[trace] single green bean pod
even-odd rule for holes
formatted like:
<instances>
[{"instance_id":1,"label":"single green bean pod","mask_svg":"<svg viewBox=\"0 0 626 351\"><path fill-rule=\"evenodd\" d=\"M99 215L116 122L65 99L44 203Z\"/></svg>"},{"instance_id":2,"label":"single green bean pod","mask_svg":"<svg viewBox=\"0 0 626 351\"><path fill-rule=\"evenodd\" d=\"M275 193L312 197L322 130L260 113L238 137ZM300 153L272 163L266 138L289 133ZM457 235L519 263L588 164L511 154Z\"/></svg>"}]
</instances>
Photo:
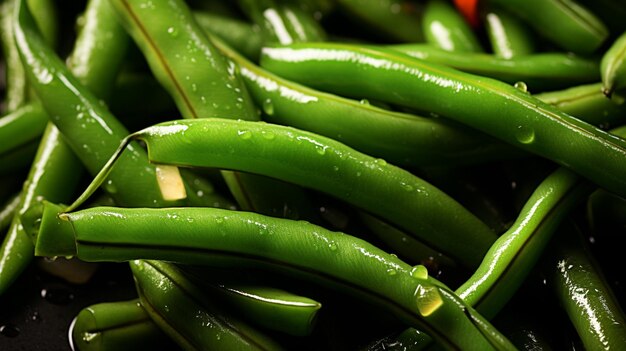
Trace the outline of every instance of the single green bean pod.
<instances>
[{"instance_id":1,"label":"single green bean pod","mask_svg":"<svg viewBox=\"0 0 626 351\"><path fill-rule=\"evenodd\" d=\"M276 350L283 349L271 339L224 312L217 307L215 302L206 297L171 264L155 261L141 261L137 260L130 263L133 273L141 303L154 322L181 347L186 350Z\"/></svg>"},{"instance_id":2,"label":"single green bean pod","mask_svg":"<svg viewBox=\"0 0 626 351\"><path fill-rule=\"evenodd\" d=\"M8 114L0 118L0 155L39 139L43 133L48 121L48 116L40 103L34 103L23 106Z\"/></svg>"},{"instance_id":3,"label":"single green bean pod","mask_svg":"<svg viewBox=\"0 0 626 351\"><path fill-rule=\"evenodd\" d=\"M438 164L452 164L479 163L496 159L517 157L523 155L516 150L472 131L450 123L440 118L427 118L405 113L395 112L373 106L367 100L357 101L321 92L281 78L259 67L235 52L219 40L213 39L214 44L237 65L250 94L258 106L262 107L264 120L273 123L287 125L306 130L335 139L369 155L382 158L399 166L419 167Z\"/></svg>"},{"instance_id":4,"label":"single green bean pod","mask_svg":"<svg viewBox=\"0 0 626 351\"><path fill-rule=\"evenodd\" d=\"M544 53L514 57L507 59L488 54L474 53L463 53L449 52L421 44L391 45L387 47L418 59L443 65L465 72L496 79L512 84L521 81L527 84L531 90L540 90L562 88L584 83L594 82L598 81L598 65L595 61L585 58L563 53Z\"/></svg>"},{"instance_id":5,"label":"single green bean pod","mask_svg":"<svg viewBox=\"0 0 626 351\"><path fill-rule=\"evenodd\" d=\"M603 93L610 98L616 90L626 87L626 32L624 32L613 44L602 57L601 66L601 75L603 86L602 85Z\"/></svg>"},{"instance_id":6,"label":"single green bean pod","mask_svg":"<svg viewBox=\"0 0 626 351\"><path fill-rule=\"evenodd\" d=\"M430 246L470 267L476 266L495 238L495 234L483 223L454 200L433 186L408 172L386 162L358 152L334 140L288 127L251 122L214 119L199 119L168 122L145 129L130 136L127 140L140 139L146 143L151 162L184 166L212 167L259 174L327 193L383 218L421 239ZM108 173L125 146L125 142L97 177L95 181L75 204L79 204Z\"/></svg>"},{"instance_id":7,"label":"single green bean pod","mask_svg":"<svg viewBox=\"0 0 626 351\"><path fill-rule=\"evenodd\" d=\"M602 83L586 84L557 91L546 92L534 95L536 98L554 106L560 110L593 125L604 128L607 126L615 126L620 124L626 120L626 105L623 99L616 97L608 100L602 91Z\"/></svg>"},{"instance_id":8,"label":"single green bean pod","mask_svg":"<svg viewBox=\"0 0 626 351\"><path fill-rule=\"evenodd\" d=\"M560 240L556 243L554 252L548 260L549 284L555 292L563 308L564 308L582 341L585 348L589 350L618 350L626 348L626 321L623 311L593 258L584 246L580 233L570 222L560 228Z\"/></svg>"},{"instance_id":9,"label":"single green bean pod","mask_svg":"<svg viewBox=\"0 0 626 351\"><path fill-rule=\"evenodd\" d=\"M517 15L521 18L536 31L563 49L577 53L588 54L596 50L608 38L608 29L593 13L574 1L550 0L492 0L488 2L499 6Z\"/></svg>"},{"instance_id":10,"label":"single green bean pod","mask_svg":"<svg viewBox=\"0 0 626 351\"><path fill-rule=\"evenodd\" d=\"M81 310L70 326L71 345L80 351L96 351L117 350L121 351L166 349L164 347L173 347L165 334L157 327L141 305L138 299L127 301L95 304Z\"/></svg>"},{"instance_id":11,"label":"single green bean pod","mask_svg":"<svg viewBox=\"0 0 626 351\"><path fill-rule=\"evenodd\" d=\"M457 52L481 52L483 51L475 35L469 25L462 16L449 2L442 0L429 0L425 7L422 21L423 30L426 38L426 42L433 46L446 51Z\"/></svg>"},{"instance_id":12,"label":"single green bean pod","mask_svg":"<svg viewBox=\"0 0 626 351\"><path fill-rule=\"evenodd\" d=\"M531 33L520 20L508 12L497 7L488 10L484 17L485 26L492 49L495 55L502 58L509 59L515 56L522 56L531 54L534 50L534 39Z\"/></svg>"},{"instance_id":13,"label":"single green bean pod","mask_svg":"<svg viewBox=\"0 0 626 351\"><path fill-rule=\"evenodd\" d=\"M415 269L366 242L342 233L332 232L305 222L269 217L253 213L239 212L208 208L185 208L151 209L95 208L59 215L60 207L47 204L43 210L41 225L37 233L37 254L42 255L74 255L84 261L124 261L136 259L157 259L182 263L220 267L256 267L268 269L325 284L381 306L409 325L422 329L448 349L481 350L497 349L501 350L514 349L506 339L485 320L440 283L428 277L426 269L421 266ZM151 291L143 290L144 282L138 281L140 296L151 304L147 306L148 312L160 305L158 324L171 315L188 321L192 311L176 307L181 298L180 294L172 295L174 284L166 282L159 288L162 278L149 274ZM32 217L36 218L41 209L33 208ZM135 269L137 279L145 279L141 272Z\"/></svg>"},{"instance_id":14,"label":"single green bean pod","mask_svg":"<svg viewBox=\"0 0 626 351\"><path fill-rule=\"evenodd\" d=\"M626 195L626 141L570 116L516 88L496 80L463 73L456 70L383 49L361 48L352 45L320 44L295 44L285 47L268 47L263 50L261 61L263 67L286 78L339 94L379 99L405 106L432 112L471 126L520 148L549 159L569 168L599 185L622 196Z\"/></svg>"},{"instance_id":15,"label":"single green bean pod","mask_svg":"<svg viewBox=\"0 0 626 351\"><path fill-rule=\"evenodd\" d=\"M385 40L389 40L397 42L419 42L423 41L423 32L416 6L411 2L403 0L392 0L388 1L370 0L337 0L337 4L339 9L355 21L363 25L364 29L376 34L382 35Z\"/></svg>"}]
</instances>

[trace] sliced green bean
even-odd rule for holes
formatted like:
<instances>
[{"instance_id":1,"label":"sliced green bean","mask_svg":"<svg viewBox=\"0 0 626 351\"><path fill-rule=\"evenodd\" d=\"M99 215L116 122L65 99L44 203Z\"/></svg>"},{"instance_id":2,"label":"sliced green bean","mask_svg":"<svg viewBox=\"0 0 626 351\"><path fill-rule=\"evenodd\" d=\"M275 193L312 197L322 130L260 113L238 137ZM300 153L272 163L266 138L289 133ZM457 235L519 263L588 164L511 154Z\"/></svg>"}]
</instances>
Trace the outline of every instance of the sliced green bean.
<instances>
[{"instance_id":1,"label":"sliced green bean","mask_svg":"<svg viewBox=\"0 0 626 351\"><path fill-rule=\"evenodd\" d=\"M468 130L464 130L442 119L420 117L404 113L394 112L379 108L364 101L360 102L321 92L281 78L255 65L238 54L218 40L214 39L214 44L226 55L237 64L250 94L258 106L262 107L266 121L295 127L333 138L369 155L383 158L394 164L415 167L439 164L452 164L479 163L495 159L517 157L522 155L513 149Z\"/></svg>"},{"instance_id":2,"label":"sliced green bean","mask_svg":"<svg viewBox=\"0 0 626 351\"><path fill-rule=\"evenodd\" d=\"M23 106L15 110L15 111L0 118L0 155L20 147L30 142L35 141L42 135L48 121L48 117L43 108L40 104L36 103Z\"/></svg>"},{"instance_id":3,"label":"sliced green bean","mask_svg":"<svg viewBox=\"0 0 626 351\"><path fill-rule=\"evenodd\" d=\"M194 18L203 30L209 32L225 41L239 52L248 58L254 61L258 61L262 45L264 40L261 35L259 27L238 20L203 12L194 12Z\"/></svg>"},{"instance_id":4,"label":"sliced green bean","mask_svg":"<svg viewBox=\"0 0 626 351\"><path fill-rule=\"evenodd\" d=\"M497 79L511 84L522 81L528 85L531 90L540 90L561 88L584 83L595 82L599 79L597 62L592 60L563 53L545 53L515 57L505 59L493 55L476 53L455 53L449 52L421 44L390 45L389 48L419 59L451 67L469 73Z\"/></svg>"},{"instance_id":5,"label":"sliced green bean","mask_svg":"<svg viewBox=\"0 0 626 351\"><path fill-rule=\"evenodd\" d=\"M515 56L522 56L534 53L534 39L530 32L520 20L508 12L497 7L488 10L485 16L485 25L492 49L495 55L502 58L509 59Z\"/></svg>"},{"instance_id":6,"label":"sliced green bean","mask_svg":"<svg viewBox=\"0 0 626 351\"><path fill-rule=\"evenodd\" d=\"M618 98L608 99L602 92L602 83L595 83L586 85L578 86L558 91L546 92L534 95L536 98L554 106L566 113L576 117L586 122L603 128L621 124L626 120L626 105L623 99Z\"/></svg>"},{"instance_id":7,"label":"sliced green bean","mask_svg":"<svg viewBox=\"0 0 626 351\"><path fill-rule=\"evenodd\" d=\"M240 7L261 29L265 42L270 42L284 44L288 44L296 42L325 41L325 35L324 31L317 21L314 19L312 14L303 10L297 6L287 3L283 3L273 0L238 0Z\"/></svg>"},{"instance_id":8,"label":"sliced green bean","mask_svg":"<svg viewBox=\"0 0 626 351\"><path fill-rule=\"evenodd\" d=\"M573 170L604 188L621 195L626 195L626 141L570 116L516 88L492 79L474 76L432 63L428 63L391 51L345 45L320 43L316 44L293 44L287 47L268 47L263 50L261 61L263 67L286 78L318 88L349 96L370 97L405 106L433 112L471 126L520 148L547 158Z\"/></svg>"},{"instance_id":9,"label":"sliced green bean","mask_svg":"<svg viewBox=\"0 0 626 351\"><path fill-rule=\"evenodd\" d=\"M422 21L423 30L428 44L446 51L457 52L482 52L483 50L477 38L468 24L460 13L456 11L453 5L446 1L442 0L429 0L425 7Z\"/></svg>"},{"instance_id":10,"label":"sliced green bean","mask_svg":"<svg viewBox=\"0 0 626 351\"><path fill-rule=\"evenodd\" d=\"M308 223L263 216L254 213L238 212L207 208L136 209L108 208L95 208L59 215L60 207L48 204L45 208L37 238L37 254L42 255L75 255L84 261L122 261L136 259L157 259L190 264L201 264L215 266L264 267L329 285L384 307L407 324L426 331L446 348L467 350L514 349L508 341L474 311L441 284L426 276L424 269L413 270L410 266L364 241L338 232L332 232ZM187 319L190 314L172 307L169 313L184 314ZM157 294L164 299L168 294Z\"/></svg>"},{"instance_id":11,"label":"sliced green bean","mask_svg":"<svg viewBox=\"0 0 626 351\"><path fill-rule=\"evenodd\" d=\"M138 299L127 301L96 304L85 308L76 316L70 328L71 334L72 349L76 348L81 351L96 351L117 350L121 351L166 349L170 343L167 337L152 321L141 305Z\"/></svg>"},{"instance_id":12,"label":"sliced green bean","mask_svg":"<svg viewBox=\"0 0 626 351\"><path fill-rule=\"evenodd\" d=\"M406 171L389 164L385 161L362 154L334 140L288 127L251 122L214 119L200 119L169 122L145 129L132 135L126 142L136 138L143 140L148 146L148 153L151 162L184 166L212 167L260 174L328 193L385 219L421 239L430 246L470 267L476 266L495 238L495 234L484 224L455 201L431 185ZM96 178L106 177L115 162L115 155ZM121 145L117 155L124 150L125 145ZM92 192L91 186L86 193Z\"/></svg>"},{"instance_id":13,"label":"sliced green bean","mask_svg":"<svg viewBox=\"0 0 626 351\"><path fill-rule=\"evenodd\" d=\"M402 0L379 1L378 0L336 0L338 7L351 18L362 23L365 29L377 34L382 35L385 39L400 42L423 42L423 36L422 28L415 4L408 1Z\"/></svg>"},{"instance_id":14,"label":"sliced green bean","mask_svg":"<svg viewBox=\"0 0 626 351\"><path fill-rule=\"evenodd\" d=\"M626 318L607 282L604 278L599 267L585 247L578 231L572 224L560 227L561 237L556 246L554 255L548 261L549 284L555 292L563 308L564 308L582 341L585 348L589 350L618 350L626 348Z\"/></svg>"},{"instance_id":15,"label":"sliced green bean","mask_svg":"<svg viewBox=\"0 0 626 351\"><path fill-rule=\"evenodd\" d=\"M603 93L610 98L615 90L626 87L626 32L624 32L613 44L602 57L601 66L602 85Z\"/></svg>"},{"instance_id":16,"label":"sliced green bean","mask_svg":"<svg viewBox=\"0 0 626 351\"><path fill-rule=\"evenodd\" d=\"M272 340L217 308L216 303L207 298L172 265L163 262L151 261L132 261L131 266L142 305L157 325L183 348L187 350L211 350L215 349L240 350L278 350L283 349Z\"/></svg>"},{"instance_id":17,"label":"sliced green bean","mask_svg":"<svg viewBox=\"0 0 626 351\"><path fill-rule=\"evenodd\" d=\"M608 38L608 30L602 22L591 12L574 1L552 0L490 0L490 3L496 4L524 19L534 30L566 50L584 54L592 53Z\"/></svg>"}]
</instances>

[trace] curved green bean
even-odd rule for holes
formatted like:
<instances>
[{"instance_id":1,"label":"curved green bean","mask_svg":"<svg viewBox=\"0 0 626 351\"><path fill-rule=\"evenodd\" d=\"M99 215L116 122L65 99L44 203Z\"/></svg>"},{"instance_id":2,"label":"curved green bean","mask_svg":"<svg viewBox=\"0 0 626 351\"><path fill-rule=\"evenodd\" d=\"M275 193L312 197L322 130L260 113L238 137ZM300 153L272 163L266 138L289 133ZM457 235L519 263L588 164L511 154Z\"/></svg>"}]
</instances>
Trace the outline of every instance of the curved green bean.
<instances>
[{"instance_id":1,"label":"curved green bean","mask_svg":"<svg viewBox=\"0 0 626 351\"><path fill-rule=\"evenodd\" d=\"M127 301L95 304L85 308L80 311L70 326L71 345L81 351L97 351L116 350L120 351L164 349L166 345L172 346L161 330L154 324L141 305L138 299Z\"/></svg>"},{"instance_id":2,"label":"curved green bean","mask_svg":"<svg viewBox=\"0 0 626 351\"><path fill-rule=\"evenodd\" d=\"M262 66L284 77L319 88L350 96L371 97L414 108L430 111L466 124L525 150L547 158L571 169L601 186L622 196L626 195L626 141L570 116L516 88L495 80L466 74L446 67L422 61L391 51L345 45L320 43L316 44L296 44L286 47L270 47L264 49L261 60Z\"/></svg>"},{"instance_id":3,"label":"curved green bean","mask_svg":"<svg viewBox=\"0 0 626 351\"><path fill-rule=\"evenodd\" d=\"M137 261L130 262L142 306L157 325L183 348L187 350L211 350L215 349L238 350L278 350L283 349L273 341L217 308L216 304L198 291L198 288L182 276L173 265L156 261Z\"/></svg>"},{"instance_id":4,"label":"curved green bean","mask_svg":"<svg viewBox=\"0 0 626 351\"><path fill-rule=\"evenodd\" d=\"M599 83L585 85L568 88L564 90L547 92L533 95L534 97L556 107L562 111L586 122L604 128L607 126L619 125L626 120L626 105L623 100L616 97L608 100L602 92L602 84Z\"/></svg>"},{"instance_id":5,"label":"curved green bean","mask_svg":"<svg viewBox=\"0 0 626 351\"><path fill-rule=\"evenodd\" d=\"M615 90L626 87L626 32L624 32L603 55L601 63L601 74L603 86L602 85L603 93L610 98Z\"/></svg>"},{"instance_id":6,"label":"curved green bean","mask_svg":"<svg viewBox=\"0 0 626 351\"><path fill-rule=\"evenodd\" d=\"M497 7L487 10L484 21L486 29L491 45L493 51L495 55L502 58L509 59L515 56L522 56L534 53L534 39L529 31L520 20L508 12Z\"/></svg>"},{"instance_id":7,"label":"curved green bean","mask_svg":"<svg viewBox=\"0 0 626 351\"><path fill-rule=\"evenodd\" d=\"M464 130L442 119L421 117L404 113L394 112L379 108L364 101L360 102L321 92L281 78L255 65L238 54L218 40L213 39L214 44L226 55L237 64L251 96L264 112L263 118L268 122L287 125L306 130L335 139L369 155L383 158L394 164L415 167L439 164L451 164L478 163L501 158L517 157L523 155L514 149L468 130Z\"/></svg>"},{"instance_id":8,"label":"curved green bean","mask_svg":"<svg viewBox=\"0 0 626 351\"><path fill-rule=\"evenodd\" d=\"M503 336L441 284L425 276L423 268L414 274L410 266L364 241L338 232L332 232L308 223L268 217L252 213L238 212L207 208L136 209L95 208L59 215L60 207L47 204L37 236L37 254L42 255L75 255L84 261L122 261L140 258L164 260L192 264L265 267L327 284L373 302L385 308L409 325L425 330L446 348L467 350L514 349ZM171 313L182 313L172 307Z\"/></svg>"},{"instance_id":9,"label":"curved green bean","mask_svg":"<svg viewBox=\"0 0 626 351\"><path fill-rule=\"evenodd\" d=\"M419 238L433 248L470 267L476 266L495 238L495 234L484 224L455 201L431 185L417 177L380 159L376 159L356 151L334 140L288 127L251 122L214 119L201 119L169 122L145 129L132 135L128 140L139 139L147 143L150 162L179 165L224 168L263 175L328 193L385 219ZM115 161L115 155L97 178L107 175ZM429 216L415 216L421 213ZM123 151L123 144L118 151Z\"/></svg>"},{"instance_id":10,"label":"curved green bean","mask_svg":"<svg viewBox=\"0 0 626 351\"><path fill-rule=\"evenodd\" d=\"M567 225L562 225L560 229L562 235L556 246L555 253L549 260L548 267L550 276L549 284L555 292L563 308L564 308L582 341L585 348L591 350L617 350L626 348L626 319L620 306L609 286L591 255L585 248L577 228L570 223Z\"/></svg>"},{"instance_id":11,"label":"curved green bean","mask_svg":"<svg viewBox=\"0 0 626 351\"><path fill-rule=\"evenodd\" d=\"M598 72L599 68L598 63L592 60L563 53L544 53L514 57L507 59L488 54L474 53L462 53L449 52L421 44L405 44L403 45L394 45L386 47L416 58L454 68L465 72L496 79L512 84L521 81L527 84L531 90L541 90L567 87L576 84L595 82L599 79Z\"/></svg>"},{"instance_id":12,"label":"curved green bean","mask_svg":"<svg viewBox=\"0 0 626 351\"><path fill-rule=\"evenodd\" d=\"M477 38L472 30L461 14L448 2L443 0L429 0L425 6L422 21L423 31L425 35L426 42L433 46L449 52L482 52L483 50Z\"/></svg>"}]
</instances>

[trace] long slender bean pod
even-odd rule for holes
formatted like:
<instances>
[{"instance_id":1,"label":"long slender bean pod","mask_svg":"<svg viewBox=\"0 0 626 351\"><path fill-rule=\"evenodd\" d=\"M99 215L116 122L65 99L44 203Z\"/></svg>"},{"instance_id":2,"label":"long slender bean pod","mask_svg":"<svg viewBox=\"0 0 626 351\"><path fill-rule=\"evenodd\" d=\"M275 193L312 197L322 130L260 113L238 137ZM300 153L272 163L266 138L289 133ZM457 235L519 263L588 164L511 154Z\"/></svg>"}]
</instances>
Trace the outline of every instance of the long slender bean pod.
<instances>
[{"instance_id":1,"label":"long slender bean pod","mask_svg":"<svg viewBox=\"0 0 626 351\"><path fill-rule=\"evenodd\" d=\"M265 120L272 123L287 125L306 130L338 140L360 151L373 156L383 158L394 164L416 167L437 164L449 164L478 163L495 159L515 157L519 154L514 149L490 140L469 130L460 129L442 119L424 118L413 115L385 110L372 105L321 92L281 78L257 66L244 58L218 40L212 40L220 50L237 64L251 96L259 107L263 108Z\"/></svg>"},{"instance_id":2,"label":"long slender bean pod","mask_svg":"<svg viewBox=\"0 0 626 351\"><path fill-rule=\"evenodd\" d=\"M429 0L425 7L422 21L423 30L426 38L426 42L435 47L441 48L442 50L454 52L481 52L483 51L475 35L469 25L462 16L451 4L446 1L440 0Z\"/></svg>"},{"instance_id":3,"label":"long slender bean pod","mask_svg":"<svg viewBox=\"0 0 626 351\"><path fill-rule=\"evenodd\" d=\"M626 32L624 32L613 44L602 57L601 66L601 75L603 86L603 93L610 98L615 90L626 87Z\"/></svg>"},{"instance_id":4,"label":"long slender bean pod","mask_svg":"<svg viewBox=\"0 0 626 351\"><path fill-rule=\"evenodd\" d=\"M456 292L465 301L489 318L495 315L513 295L526 277L543 251L562 219L572 207L591 191L591 186L571 171L564 169L559 169L546 178L535 191L525 205L514 224L493 245L476 271Z\"/></svg>"},{"instance_id":5,"label":"long slender bean pod","mask_svg":"<svg viewBox=\"0 0 626 351\"><path fill-rule=\"evenodd\" d=\"M164 349L169 344L167 336L155 325L138 300L95 304L81 310L72 323L71 328L72 345L81 351L119 350L120 351Z\"/></svg>"},{"instance_id":6,"label":"long slender bean pod","mask_svg":"<svg viewBox=\"0 0 626 351\"><path fill-rule=\"evenodd\" d=\"M41 105L36 103L20 107L13 112L0 118L0 155L6 152L19 147L32 141L36 140L42 135L48 121L48 117Z\"/></svg>"},{"instance_id":7,"label":"long slender bean pod","mask_svg":"<svg viewBox=\"0 0 626 351\"><path fill-rule=\"evenodd\" d=\"M413 274L409 265L361 240L338 232L331 232L308 223L263 216L258 214L206 208L136 209L97 208L59 215L60 207L48 204L45 208L37 238L37 252L41 255L74 255L85 261L120 261L136 259L157 259L192 264L266 267L329 285L373 302L387 309L408 324L426 331L446 348L468 350L513 349L505 338L476 313L442 285L421 273Z\"/></svg>"},{"instance_id":8,"label":"long slender bean pod","mask_svg":"<svg viewBox=\"0 0 626 351\"><path fill-rule=\"evenodd\" d=\"M626 319L620 306L609 286L591 255L583 245L582 240L576 227L570 223L559 228L562 236L558 243L555 243L555 251L548 264L550 285L553 289L579 335L586 349L593 350L618 350L626 348Z\"/></svg>"},{"instance_id":9,"label":"long slender bean pod","mask_svg":"<svg viewBox=\"0 0 626 351\"><path fill-rule=\"evenodd\" d=\"M196 21L204 31L210 32L226 42L240 53L253 61L257 61L263 44L264 39L261 35L259 27L238 20L203 12L194 12L194 17Z\"/></svg>"},{"instance_id":10,"label":"long slender bean pod","mask_svg":"<svg viewBox=\"0 0 626 351\"><path fill-rule=\"evenodd\" d=\"M591 12L574 1L550 0L490 0L491 3L496 4L522 18L539 33L566 50L584 54L590 53L597 49L608 37L608 30L602 22Z\"/></svg>"},{"instance_id":11,"label":"long slender bean pod","mask_svg":"<svg viewBox=\"0 0 626 351\"><path fill-rule=\"evenodd\" d=\"M532 54L534 50L534 39L529 31L520 20L508 12L496 7L488 10L485 16L485 25L492 49L495 55L502 58L509 59L515 56L522 56Z\"/></svg>"},{"instance_id":12,"label":"long slender bean pod","mask_svg":"<svg viewBox=\"0 0 626 351\"><path fill-rule=\"evenodd\" d=\"M257 25L261 28L265 42L271 42L283 44L288 44L296 42L325 41L325 34L322 28L311 13L304 11L297 6L272 0L238 0L240 6L252 20Z\"/></svg>"},{"instance_id":13,"label":"long slender bean pod","mask_svg":"<svg viewBox=\"0 0 626 351\"><path fill-rule=\"evenodd\" d=\"M214 349L241 350L278 350L283 349L271 339L217 308L216 303L203 294L176 269L173 265L162 262L152 261L132 261L131 265L141 302L143 306L155 322L164 331L183 348L187 350L210 350Z\"/></svg>"},{"instance_id":14,"label":"long slender bean pod","mask_svg":"<svg viewBox=\"0 0 626 351\"><path fill-rule=\"evenodd\" d=\"M626 141L570 116L516 88L495 80L479 77L382 49L360 48L349 45L321 44L296 44L286 47L270 47L264 49L261 60L262 66L286 78L309 84L313 87L351 96L370 97L433 112L471 126L525 150L547 158L571 169L601 186L622 196L626 195Z\"/></svg>"},{"instance_id":15,"label":"long slender bean pod","mask_svg":"<svg viewBox=\"0 0 626 351\"><path fill-rule=\"evenodd\" d=\"M505 59L493 55L477 53L462 53L449 52L421 44L388 45L388 48L398 51L421 60L451 67L465 72L496 79L512 84L521 81L527 84L531 90L536 89L542 90L568 87L572 85L599 81L598 64L592 60L563 53L544 53L515 57Z\"/></svg>"},{"instance_id":16,"label":"long slender bean pod","mask_svg":"<svg viewBox=\"0 0 626 351\"><path fill-rule=\"evenodd\" d=\"M288 127L251 122L214 119L199 119L168 122L145 129L130 136L125 143L133 139L143 140L148 145L148 154L151 162L184 166L212 167L260 174L328 193L385 219L421 239L430 246L470 267L477 265L488 248L495 239L495 235L488 227L451 198L421 179L381 159L376 159L356 151L334 140ZM106 176L125 146L124 142L85 193L89 194ZM85 200L83 195L75 204Z\"/></svg>"},{"instance_id":17,"label":"long slender bean pod","mask_svg":"<svg viewBox=\"0 0 626 351\"><path fill-rule=\"evenodd\" d=\"M623 100L616 97L608 100L602 92L602 83L591 84L573 87L558 91L546 92L534 95L536 98L554 106L566 113L576 117L586 122L597 126L618 125L626 120L626 105Z\"/></svg>"},{"instance_id":18,"label":"long slender bean pod","mask_svg":"<svg viewBox=\"0 0 626 351\"><path fill-rule=\"evenodd\" d=\"M415 5L405 0L394 0L382 2L377 0L337 0L338 7L344 12L356 21L363 23L365 29L378 34L382 33L386 39L401 42L423 42L423 34L419 16Z\"/></svg>"}]
</instances>

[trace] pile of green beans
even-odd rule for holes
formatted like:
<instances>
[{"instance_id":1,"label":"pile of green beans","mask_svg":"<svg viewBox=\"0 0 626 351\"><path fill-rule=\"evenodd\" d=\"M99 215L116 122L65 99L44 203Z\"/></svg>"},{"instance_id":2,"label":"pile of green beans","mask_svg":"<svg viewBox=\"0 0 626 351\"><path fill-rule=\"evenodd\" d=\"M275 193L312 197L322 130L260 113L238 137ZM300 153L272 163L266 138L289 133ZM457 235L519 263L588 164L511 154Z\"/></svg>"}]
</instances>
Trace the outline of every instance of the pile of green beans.
<instances>
[{"instance_id":1,"label":"pile of green beans","mask_svg":"<svg viewBox=\"0 0 626 351\"><path fill-rule=\"evenodd\" d=\"M241 0L232 2L168 0L87 0L76 14L54 0L2 0L0 4L2 88L0 131L0 229L5 233L0 250L0 349L17 349L27 343L6 328L20 324L4 307L20 287L20 280L45 259L68 264L54 279L89 285L89 277L77 278L79 264L128 262L135 287L133 299L81 305L63 342L74 350L410 350L477 350L626 349L624 270L616 268L626 212L626 24L619 17L626 9L619 1L481 0L473 10L460 0ZM68 17L77 19L74 28L61 22Z\"/></svg>"}]
</instances>

